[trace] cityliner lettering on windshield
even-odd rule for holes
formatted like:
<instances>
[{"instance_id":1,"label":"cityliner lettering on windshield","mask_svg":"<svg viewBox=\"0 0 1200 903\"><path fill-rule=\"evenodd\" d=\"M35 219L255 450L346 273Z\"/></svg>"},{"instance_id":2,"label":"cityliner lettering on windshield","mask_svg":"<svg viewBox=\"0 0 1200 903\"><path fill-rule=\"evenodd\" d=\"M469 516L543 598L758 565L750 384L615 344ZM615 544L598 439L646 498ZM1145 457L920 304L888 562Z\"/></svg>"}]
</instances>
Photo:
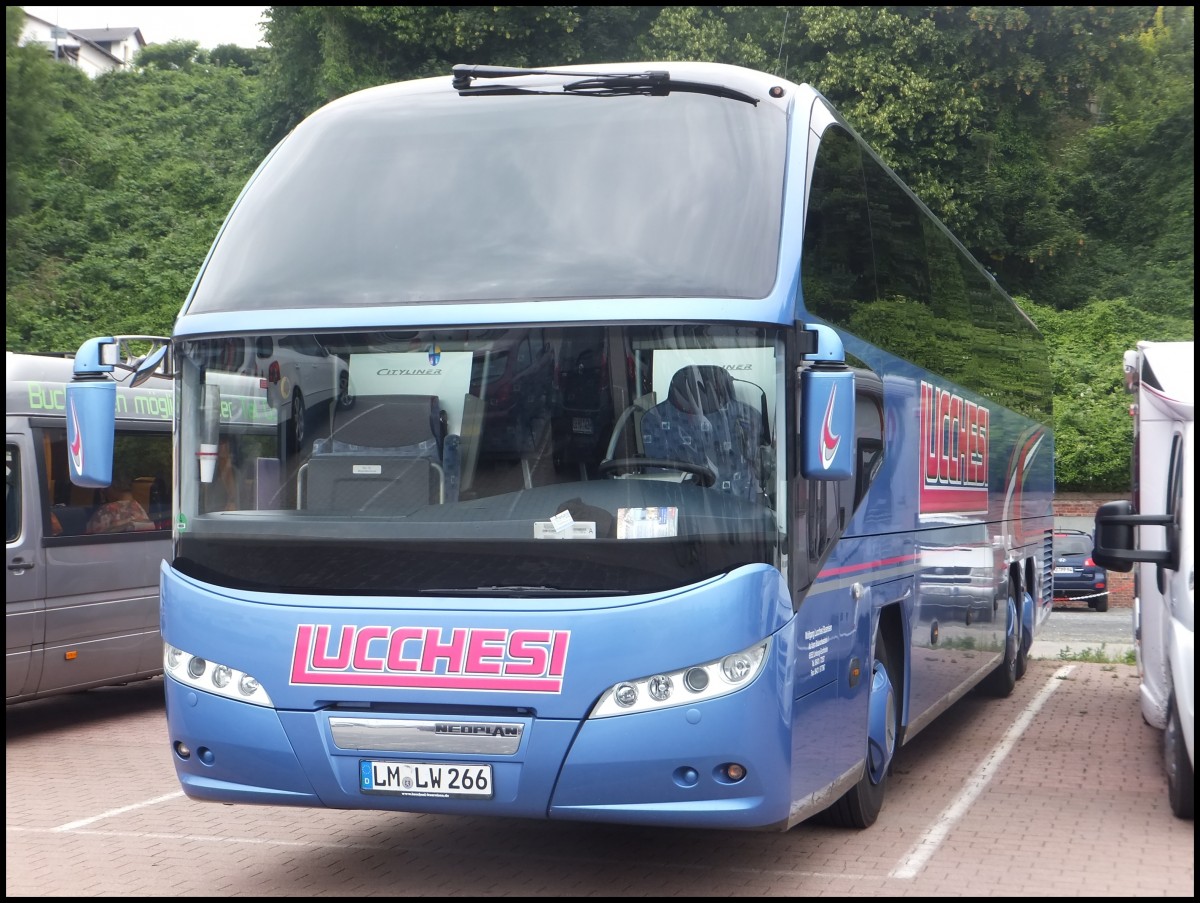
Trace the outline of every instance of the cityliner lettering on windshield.
<instances>
[{"instance_id":1,"label":"cityliner lettering on windshield","mask_svg":"<svg viewBox=\"0 0 1200 903\"><path fill-rule=\"evenodd\" d=\"M985 513L988 509L988 487L990 411L987 407L968 400L955 393L922 380L920 399L920 437L921 463L920 514L960 513Z\"/></svg>"},{"instance_id":2,"label":"cityliner lettering on windshield","mask_svg":"<svg viewBox=\"0 0 1200 903\"><path fill-rule=\"evenodd\" d=\"M325 624L301 624L297 630L291 674L291 684L373 688L471 690L546 693L561 693L570 631L532 629L476 628L455 628L444 631L438 627L333 626Z\"/></svg>"}]
</instances>

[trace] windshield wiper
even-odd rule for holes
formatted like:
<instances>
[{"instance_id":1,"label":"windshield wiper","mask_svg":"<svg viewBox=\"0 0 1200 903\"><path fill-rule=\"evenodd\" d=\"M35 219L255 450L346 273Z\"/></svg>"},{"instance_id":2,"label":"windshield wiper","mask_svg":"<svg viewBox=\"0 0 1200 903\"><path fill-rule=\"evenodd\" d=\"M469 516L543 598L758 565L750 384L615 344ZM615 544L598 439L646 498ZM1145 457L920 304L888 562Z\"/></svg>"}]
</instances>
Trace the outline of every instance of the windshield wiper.
<instances>
[{"instance_id":1,"label":"windshield wiper","mask_svg":"<svg viewBox=\"0 0 1200 903\"><path fill-rule=\"evenodd\" d=\"M530 597L539 596L596 596L623 595L627 591L616 589L569 589L560 587L541 585L484 585L486 586L466 587L424 588L420 592L425 595Z\"/></svg>"},{"instance_id":2,"label":"windshield wiper","mask_svg":"<svg viewBox=\"0 0 1200 903\"><path fill-rule=\"evenodd\" d=\"M544 94L571 94L587 96L620 96L629 95L666 96L673 92L702 93L758 105L758 99L724 85L672 80L669 72L660 70L625 73L594 73L508 67L458 64L453 67L453 86L462 96L481 95ZM532 89L509 85L473 85L474 79L492 79L527 76L531 75L585 76L579 80L563 84L560 90Z\"/></svg>"}]
</instances>

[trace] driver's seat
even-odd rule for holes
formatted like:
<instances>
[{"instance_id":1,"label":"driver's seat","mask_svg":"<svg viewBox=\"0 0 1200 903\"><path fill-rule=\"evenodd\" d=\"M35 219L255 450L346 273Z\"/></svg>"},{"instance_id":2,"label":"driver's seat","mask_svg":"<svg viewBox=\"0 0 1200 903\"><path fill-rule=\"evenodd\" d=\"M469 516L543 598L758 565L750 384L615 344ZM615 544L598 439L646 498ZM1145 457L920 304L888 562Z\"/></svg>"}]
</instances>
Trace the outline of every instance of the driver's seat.
<instances>
[{"instance_id":1,"label":"driver's seat","mask_svg":"<svg viewBox=\"0 0 1200 903\"><path fill-rule=\"evenodd\" d=\"M762 440L762 413L736 399L732 378L723 367L715 365L689 365L678 370L671 379L666 400L647 411L640 422L645 457L709 465L717 474L716 489L746 498L757 497L762 491L757 470L758 448Z\"/></svg>"}]
</instances>

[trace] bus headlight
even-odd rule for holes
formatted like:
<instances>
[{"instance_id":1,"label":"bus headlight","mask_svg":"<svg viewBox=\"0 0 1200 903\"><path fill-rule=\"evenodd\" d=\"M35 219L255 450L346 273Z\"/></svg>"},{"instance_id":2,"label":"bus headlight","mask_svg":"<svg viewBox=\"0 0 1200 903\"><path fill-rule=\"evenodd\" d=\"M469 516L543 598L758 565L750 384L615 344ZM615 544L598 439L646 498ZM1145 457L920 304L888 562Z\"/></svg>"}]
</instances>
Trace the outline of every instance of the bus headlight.
<instances>
[{"instance_id":1,"label":"bus headlight","mask_svg":"<svg viewBox=\"0 0 1200 903\"><path fill-rule=\"evenodd\" d=\"M196 656L164 642L164 672L170 677L193 688L224 697L266 707L273 707L272 700L254 677L225 665Z\"/></svg>"},{"instance_id":2,"label":"bus headlight","mask_svg":"<svg viewBox=\"0 0 1200 903\"><path fill-rule=\"evenodd\" d=\"M589 714L589 718L601 718L691 704L723 696L749 685L761 671L769 653L771 642L769 638L749 648L709 662L635 679L618 682L604 692Z\"/></svg>"}]
</instances>

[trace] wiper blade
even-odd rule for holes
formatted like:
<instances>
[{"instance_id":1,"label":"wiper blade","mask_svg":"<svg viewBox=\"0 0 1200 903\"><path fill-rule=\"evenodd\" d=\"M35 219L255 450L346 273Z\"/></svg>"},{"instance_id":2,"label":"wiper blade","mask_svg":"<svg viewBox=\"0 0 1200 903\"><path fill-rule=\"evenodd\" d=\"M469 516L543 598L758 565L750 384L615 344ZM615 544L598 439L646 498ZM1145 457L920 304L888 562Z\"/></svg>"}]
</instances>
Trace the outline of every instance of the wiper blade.
<instances>
[{"instance_id":1,"label":"wiper blade","mask_svg":"<svg viewBox=\"0 0 1200 903\"><path fill-rule=\"evenodd\" d=\"M604 596L625 594L625 590L592 588L572 589L543 585L484 585L486 586L463 587L425 588L420 591L425 595L529 597L538 596Z\"/></svg>"},{"instance_id":2,"label":"wiper blade","mask_svg":"<svg viewBox=\"0 0 1200 903\"><path fill-rule=\"evenodd\" d=\"M668 71L654 70L637 73L586 73L509 67L466 65L459 64L453 67L453 87L462 95L569 94L592 96L622 96L627 95L666 96L673 92L703 93L758 105L758 99L724 85L672 80ZM564 84L560 90L533 89L507 85L474 85L473 80L526 76L530 75L585 76L579 80Z\"/></svg>"}]
</instances>

